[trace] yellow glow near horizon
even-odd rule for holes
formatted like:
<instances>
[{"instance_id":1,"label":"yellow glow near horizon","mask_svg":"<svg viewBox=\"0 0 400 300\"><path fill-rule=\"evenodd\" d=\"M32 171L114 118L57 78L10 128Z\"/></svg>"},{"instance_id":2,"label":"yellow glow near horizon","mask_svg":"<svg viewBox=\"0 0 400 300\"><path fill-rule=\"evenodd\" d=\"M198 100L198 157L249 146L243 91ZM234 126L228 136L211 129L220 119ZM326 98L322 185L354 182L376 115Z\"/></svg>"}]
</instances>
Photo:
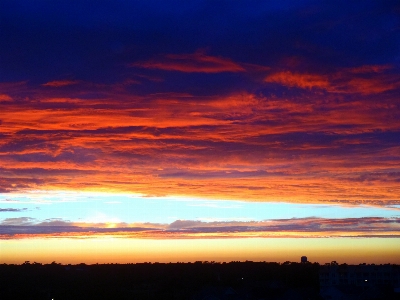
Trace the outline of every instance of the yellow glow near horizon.
<instances>
[{"instance_id":1,"label":"yellow glow near horizon","mask_svg":"<svg viewBox=\"0 0 400 300\"><path fill-rule=\"evenodd\" d=\"M170 262L211 261L243 261L247 260L260 261L274 261L278 262L291 261L297 262L303 254L312 262L326 263L334 260L340 263L356 264L361 263L391 263L400 264L400 257L397 252L400 247L400 240L391 238L252 238L220 239L134 239L101 237L84 239L58 238L44 239L40 238L16 240L0 240L0 262L20 264L27 260L32 262L49 263L53 261L64 264L74 264L83 262L87 264L102 263Z\"/></svg>"}]
</instances>

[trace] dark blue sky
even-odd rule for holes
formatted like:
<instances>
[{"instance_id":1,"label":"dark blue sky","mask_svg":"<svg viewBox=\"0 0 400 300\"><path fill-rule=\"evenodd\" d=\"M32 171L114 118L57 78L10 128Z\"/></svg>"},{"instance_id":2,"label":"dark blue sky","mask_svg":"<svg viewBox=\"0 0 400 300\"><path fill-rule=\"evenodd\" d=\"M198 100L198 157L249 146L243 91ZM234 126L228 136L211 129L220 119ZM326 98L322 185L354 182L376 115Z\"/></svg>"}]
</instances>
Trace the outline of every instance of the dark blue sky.
<instances>
[{"instance_id":1,"label":"dark blue sky","mask_svg":"<svg viewBox=\"0 0 400 300\"><path fill-rule=\"evenodd\" d=\"M193 53L201 48L212 56L226 57L238 62L283 68L296 63L300 67L309 71L330 72L338 68L377 64L399 64L399 19L400 9L397 1L232 1L179 1L81 1L72 3L68 1L2 1L0 12L0 40L0 81L28 80L38 83L68 77L90 81L112 83L130 75L136 70L126 69L127 64L150 59L158 55ZM217 78L230 82L233 78Z\"/></svg>"}]
</instances>

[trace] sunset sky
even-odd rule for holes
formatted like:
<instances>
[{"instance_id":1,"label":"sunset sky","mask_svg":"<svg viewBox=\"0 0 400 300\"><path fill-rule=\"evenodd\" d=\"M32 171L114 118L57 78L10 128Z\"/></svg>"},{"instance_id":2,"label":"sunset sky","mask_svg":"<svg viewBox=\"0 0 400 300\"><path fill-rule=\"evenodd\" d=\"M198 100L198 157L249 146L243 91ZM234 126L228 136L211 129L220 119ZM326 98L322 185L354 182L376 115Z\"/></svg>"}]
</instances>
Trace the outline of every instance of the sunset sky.
<instances>
[{"instance_id":1,"label":"sunset sky","mask_svg":"<svg viewBox=\"0 0 400 300\"><path fill-rule=\"evenodd\" d=\"M298 261L303 254L315 262L379 263L400 263L400 5L398 1L274 1L246 0L91 1L3 0L0 6L0 263L21 263L26 261L73 263L213 260Z\"/></svg>"}]
</instances>

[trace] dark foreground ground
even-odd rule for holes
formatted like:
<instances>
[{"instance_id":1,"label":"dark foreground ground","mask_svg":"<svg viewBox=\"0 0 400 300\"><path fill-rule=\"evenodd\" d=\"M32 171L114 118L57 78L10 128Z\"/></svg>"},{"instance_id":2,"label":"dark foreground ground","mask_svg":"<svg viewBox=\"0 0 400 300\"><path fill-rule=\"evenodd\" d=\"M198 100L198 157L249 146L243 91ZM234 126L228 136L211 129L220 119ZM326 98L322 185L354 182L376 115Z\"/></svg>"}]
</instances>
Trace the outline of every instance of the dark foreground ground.
<instances>
[{"instance_id":1,"label":"dark foreground ground","mask_svg":"<svg viewBox=\"0 0 400 300\"><path fill-rule=\"evenodd\" d=\"M284 264L256 262L234 262L228 263L199 262L195 263L143 264L71 265L27 263L20 265L0 265L0 299L52 299L56 300L67 299L139 299L150 300L154 299L221 300L302 299L322 299L319 295L319 264L315 263L288 263Z\"/></svg>"}]
</instances>

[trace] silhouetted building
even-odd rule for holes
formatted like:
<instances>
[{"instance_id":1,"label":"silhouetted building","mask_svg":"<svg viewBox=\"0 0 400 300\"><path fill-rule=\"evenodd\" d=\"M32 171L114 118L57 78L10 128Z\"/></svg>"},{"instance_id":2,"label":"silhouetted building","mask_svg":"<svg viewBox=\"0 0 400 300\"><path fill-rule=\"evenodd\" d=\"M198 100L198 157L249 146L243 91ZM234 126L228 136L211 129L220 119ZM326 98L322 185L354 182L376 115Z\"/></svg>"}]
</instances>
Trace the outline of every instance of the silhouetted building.
<instances>
[{"instance_id":1,"label":"silhouetted building","mask_svg":"<svg viewBox=\"0 0 400 300\"><path fill-rule=\"evenodd\" d=\"M308 256L302 256L301 259L301 263L307 263L308 262L307 257Z\"/></svg>"}]
</instances>

